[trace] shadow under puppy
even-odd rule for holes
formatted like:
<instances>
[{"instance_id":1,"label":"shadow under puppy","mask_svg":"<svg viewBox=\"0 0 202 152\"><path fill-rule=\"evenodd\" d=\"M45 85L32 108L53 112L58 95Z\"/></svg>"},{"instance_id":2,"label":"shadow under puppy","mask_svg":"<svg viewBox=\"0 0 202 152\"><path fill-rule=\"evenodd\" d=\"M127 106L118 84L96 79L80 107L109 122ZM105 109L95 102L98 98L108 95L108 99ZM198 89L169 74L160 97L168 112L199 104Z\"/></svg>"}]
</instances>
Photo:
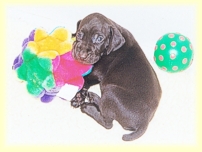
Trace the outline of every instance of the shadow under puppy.
<instances>
[{"instance_id":1,"label":"shadow under puppy","mask_svg":"<svg viewBox=\"0 0 202 152\"><path fill-rule=\"evenodd\" d=\"M72 36L76 36L76 40L73 45L72 56L78 61L85 64L93 64L94 66L92 72L88 75L84 77L85 82L83 87L75 96L71 101L71 105L74 107L80 107L82 112L85 113L91 117L101 125L108 129L112 128L113 124L112 125L113 120L117 120L124 129L132 131L132 133L123 135L122 139L125 141L129 141L134 140L143 135L158 106L161 96L161 88L157 77L153 69L144 54L142 50L130 32L104 16L98 13L94 13L89 15L77 23L77 32ZM92 92L88 92L88 89L94 84L100 84L101 93L101 97ZM87 97L88 102L84 102Z\"/></svg>"}]
</instances>

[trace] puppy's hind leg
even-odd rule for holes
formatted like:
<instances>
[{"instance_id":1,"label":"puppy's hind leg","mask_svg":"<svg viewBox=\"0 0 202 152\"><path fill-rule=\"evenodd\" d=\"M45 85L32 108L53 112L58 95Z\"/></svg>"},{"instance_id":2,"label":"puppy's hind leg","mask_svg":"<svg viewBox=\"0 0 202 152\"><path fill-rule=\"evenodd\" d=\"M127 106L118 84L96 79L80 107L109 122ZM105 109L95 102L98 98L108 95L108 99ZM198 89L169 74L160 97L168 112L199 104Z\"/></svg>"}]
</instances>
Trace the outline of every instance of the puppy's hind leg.
<instances>
[{"instance_id":1,"label":"puppy's hind leg","mask_svg":"<svg viewBox=\"0 0 202 152\"><path fill-rule=\"evenodd\" d=\"M99 105L101 98L97 95L93 93L92 92L90 98L89 98L91 103L85 103L81 105L81 111L91 117L101 125L107 129L111 129L113 125L112 123L113 119L104 117L101 113L100 108L99 110Z\"/></svg>"}]
</instances>

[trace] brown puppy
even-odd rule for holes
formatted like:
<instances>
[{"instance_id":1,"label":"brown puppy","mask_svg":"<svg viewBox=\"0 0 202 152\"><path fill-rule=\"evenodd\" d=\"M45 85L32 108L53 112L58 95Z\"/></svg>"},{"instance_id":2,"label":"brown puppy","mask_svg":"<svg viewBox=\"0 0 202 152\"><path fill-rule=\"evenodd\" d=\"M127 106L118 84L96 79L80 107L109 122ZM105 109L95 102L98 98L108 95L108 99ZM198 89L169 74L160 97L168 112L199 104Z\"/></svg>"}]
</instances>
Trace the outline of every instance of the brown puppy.
<instances>
[{"instance_id":1,"label":"brown puppy","mask_svg":"<svg viewBox=\"0 0 202 152\"><path fill-rule=\"evenodd\" d=\"M101 125L108 129L112 128L112 124L113 120L117 120L124 129L134 131L130 134L123 135L122 139L126 141L134 140L143 135L158 106L161 95L161 89L156 74L145 56L142 50L130 32L99 13L93 13L77 23L76 41L73 46L72 54L75 59L84 64L94 64L93 71L88 75L84 77L85 81L84 87L79 91L71 101L72 106L77 107L81 106L81 111L91 117ZM101 97L94 93L87 91L91 86L100 83ZM89 102L85 102L86 96Z\"/></svg>"}]
</instances>

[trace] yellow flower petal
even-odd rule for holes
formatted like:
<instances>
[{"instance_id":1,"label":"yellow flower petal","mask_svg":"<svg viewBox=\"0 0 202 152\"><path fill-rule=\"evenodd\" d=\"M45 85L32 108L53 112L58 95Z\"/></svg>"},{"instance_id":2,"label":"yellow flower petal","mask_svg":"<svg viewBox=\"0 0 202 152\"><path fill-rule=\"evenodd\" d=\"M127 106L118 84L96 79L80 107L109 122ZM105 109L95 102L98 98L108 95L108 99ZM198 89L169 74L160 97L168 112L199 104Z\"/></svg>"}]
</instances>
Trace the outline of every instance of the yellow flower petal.
<instances>
[{"instance_id":1,"label":"yellow flower petal","mask_svg":"<svg viewBox=\"0 0 202 152\"><path fill-rule=\"evenodd\" d=\"M38 42L37 44L40 46L39 51L40 52L53 50L57 51L59 48L61 42L58 40L50 36L47 37L47 38Z\"/></svg>"},{"instance_id":2,"label":"yellow flower petal","mask_svg":"<svg viewBox=\"0 0 202 152\"><path fill-rule=\"evenodd\" d=\"M53 59L60 54L57 53L59 52L53 51L55 50L52 50L48 51L42 52L38 54L38 57L41 57Z\"/></svg>"},{"instance_id":3,"label":"yellow flower petal","mask_svg":"<svg viewBox=\"0 0 202 152\"><path fill-rule=\"evenodd\" d=\"M36 54L38 53L39 48L37 44L38 43L33 42L35 41L31 41L27 44L27 48L28 46L32 52Z\"/></svg>"},{"instance_id":4,"label":"yellow flower petal","mask_svg":"<svg viewBox=\"0 0 202 152\"><path fill-rule=\"evenodd\" d=\"M72 50L72 44L70 43L64 42L66 43L61 43L60 47L58 51L59 54L61 55L66 53Z\"/></svg>"},{"instance_id":5,"label":"yellow flower petal","mask_svg":"<svg viewBox=\"0 0 202 152\"><path fill-rule=\"evenodd\" d=\"M54 58L58 55L61 55L70 51L71 51L73 41L71 37L71 32L70 32L64 28L58 28L54 30L52 34L48 35L45 31L41 29L37 29L35 32L35 34L34 41L30 41L28 45L28 46L32 51L34 53L42 57L45 57L53 59ZM55 53L56 52L58 53Z\"/></svg>"},{"instance_id":6,"label":"yellow flower petal","mask_svg":"<svg viewBox=\"0 0 202 152\"><path fill-rule=\"evenodd\" d=\"M55 29L53 33L50 35L53 36L55 38L61 40L59 41L64 41L70 38L70 34L72 33L68 32L65 28L59 28Z\"/></svg>"},{"instance_id":7,"label":"yellow flower petal","mask_svg":"<svg viewBox=\"0 0 202 152\"><path fill-rule=\"evenodd\" d=\"M42 29L36 29L35 32L34 41L36 41L36 42L44 39L48 36L47 32Z\"/></svg>"}]
</instances>

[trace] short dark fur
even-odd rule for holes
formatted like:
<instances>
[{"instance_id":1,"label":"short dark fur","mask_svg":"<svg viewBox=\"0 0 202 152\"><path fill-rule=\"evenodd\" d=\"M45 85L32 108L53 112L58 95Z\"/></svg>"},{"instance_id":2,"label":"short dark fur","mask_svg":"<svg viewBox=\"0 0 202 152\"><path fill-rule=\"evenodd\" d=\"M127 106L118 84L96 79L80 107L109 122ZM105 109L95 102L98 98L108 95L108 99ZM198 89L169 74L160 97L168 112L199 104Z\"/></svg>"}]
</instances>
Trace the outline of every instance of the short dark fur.
<instances>
[{"instance_id":1,"label":"short dark fur","mask_svg":"<svg viewBox=\"0 0 202 152\"><path fill-rule=\"evenodd\" d=\"M113 124L112 125L113 120L117 120L124 129L132 131L132 133L130 134L123 135L122 139L126 141L134 140L143 135L147 128L149 123L155 112L159 103L161 95L161 88L157 77L153 69L144 54L142 50L130 32L99 13L95 13L89 15L77 23L76 42L74 43L72 53L74 58L80 62L86 64L94 64L93 71L88 75L84 77L85 81L84 87L79 91L71 101L71 105L74 107L80 107L82 112L85 113L91 117L101 125L108 129L112 128ZM100 84L101 93L101 97L94 93L87 91L91 86L96 84ZM89 102L85 102L86 96Z\"/></svg>"}]
</instances>

